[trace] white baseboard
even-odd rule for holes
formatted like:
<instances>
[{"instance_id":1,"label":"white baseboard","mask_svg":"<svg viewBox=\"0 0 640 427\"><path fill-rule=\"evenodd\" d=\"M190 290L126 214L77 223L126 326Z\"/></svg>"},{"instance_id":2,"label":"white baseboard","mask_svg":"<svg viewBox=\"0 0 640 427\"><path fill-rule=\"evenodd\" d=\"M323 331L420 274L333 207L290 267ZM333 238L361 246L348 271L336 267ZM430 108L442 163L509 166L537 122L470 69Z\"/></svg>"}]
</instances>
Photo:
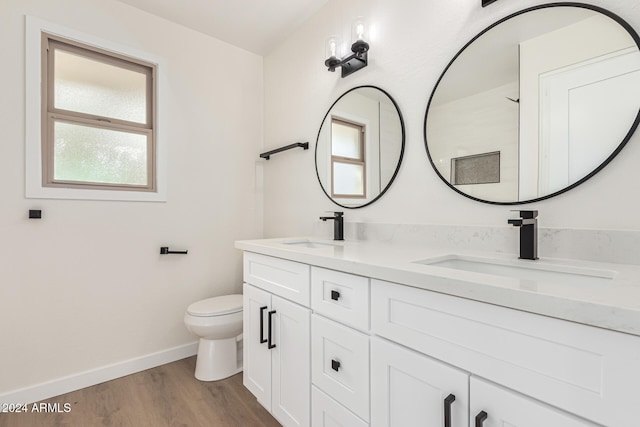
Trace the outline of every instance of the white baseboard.
<instances>
[{"instance_id":1,"label":"white baseboard","mask_svg":"<svg viewBox=\"0 0 640 427\"><path fill-rule=\"evenodd\" d=\"M86 371L27 387L0 394L0 405L7 403L31 403L36 402L107 381L155 367L191 356L196 355L199 342L176 347L117 363Z\"/></svg>"}]
</instances>

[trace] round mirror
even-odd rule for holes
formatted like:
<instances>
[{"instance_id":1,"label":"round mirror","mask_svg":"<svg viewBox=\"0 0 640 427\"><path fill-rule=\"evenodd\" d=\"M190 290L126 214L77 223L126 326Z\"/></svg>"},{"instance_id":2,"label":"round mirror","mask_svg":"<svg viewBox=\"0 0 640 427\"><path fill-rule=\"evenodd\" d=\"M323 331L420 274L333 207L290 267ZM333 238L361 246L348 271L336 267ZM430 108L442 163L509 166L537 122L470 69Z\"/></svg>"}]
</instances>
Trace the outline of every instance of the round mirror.
<instances>
[{"instance_id":1,"label":"round mirror","mask_svg":"<svg viewBox=\"0 0 640 427\"><path fill-rule=\"evenodd\" d=\"M325 116L318 133L315 155L316 171L321 186L326 195L336 204L345 208L359 208L370 204L380 198L392 183L400 167L404 150L405 135L403 119L396 103L384 90L373 86L360 86L347 91L334 102Z\"/></svg>"},{"instance_id":2,"label":"round mirror","mask_svg":"<svg viewBox=\"0 0 640 427\"><path fill-rule=\"evenodd\" d=\"M637 127L640 117L640 55L638 34L621 18L599 7L576 3L554 3L530 8L506 17L478 34L453 58L440 77L431 95L425 118L425 144L430 161L442 180L462 195L483 202L497 204L516 204L533 202L560 194L584 182L608 164L627 142Z\"/></svg>"}]
</instances>

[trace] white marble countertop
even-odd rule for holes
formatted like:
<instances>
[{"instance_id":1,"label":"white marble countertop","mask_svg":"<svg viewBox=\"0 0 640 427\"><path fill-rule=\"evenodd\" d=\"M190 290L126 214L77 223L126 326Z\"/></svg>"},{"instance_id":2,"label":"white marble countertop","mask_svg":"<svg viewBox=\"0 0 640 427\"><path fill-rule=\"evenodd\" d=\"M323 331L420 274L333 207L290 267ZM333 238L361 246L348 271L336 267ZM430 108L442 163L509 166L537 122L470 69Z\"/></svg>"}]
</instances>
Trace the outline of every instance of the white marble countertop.
<instances>
[{"instance_id":1,"label":"white marble countertop","mask_svg":"<svg viewBox=\"0 0 640 427\"><path fill-rule=\"evenodd\" d=\"M541 258L537 261L519 260L513 255L489 252L446 250L415 244L410 244L352 241L341 242L304 237L281 238L237 241L235 245L238 249L286 259L312 265L443 293L511 308L640 336L640 266L565 259ZM593 271L610 277L605 279L565 281L556 280L546 281L528 278L518 278L479 273L416 263L421 260L453 255L483 258L489 261L529 268ZM308 241L320 243L319 247L312 248L286 243Z\"/></svg>"}]
</instances>

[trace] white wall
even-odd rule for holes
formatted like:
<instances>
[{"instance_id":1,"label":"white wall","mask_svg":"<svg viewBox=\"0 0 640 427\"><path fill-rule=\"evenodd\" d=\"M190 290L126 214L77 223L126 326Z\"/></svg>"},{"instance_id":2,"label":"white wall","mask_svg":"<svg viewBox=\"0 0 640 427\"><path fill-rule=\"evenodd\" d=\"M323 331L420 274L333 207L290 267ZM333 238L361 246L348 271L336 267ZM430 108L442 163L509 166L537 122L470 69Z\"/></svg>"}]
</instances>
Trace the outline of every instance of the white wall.
<instances>
[{"instance_id":1,"label":"white wall","mask_svg":"<svg viewBox=\"0 0 640 427\"><path fill-rule=\"evenodd\" d=\"M190 303L206 297L241 291L241 253L232 247L236 239L260 237L262 228L262 195L255 189L256 161L262 145L263 85L262 58L112 0L1 0L0 5L0 94L0 326L0 394L13 390L194 342L183 323L184 310ZM158 203L25 199L25 154L24 77L25 13L89 34L165 58L170 89L159 102L167 103L168 203ZM167 245L174 249L189 248L189 255L159 256L159 247ZM27 220L28 209L43 209L42 220Z\"/></svg>"},{"instance_id":2,"label":"white wall","mask_svg":"<svg viewBox=\"0 0 640 427\"><path fill-rule=\"evenodd\" d=\"M488 25L512 12L541 3L535 0L510 1L502 0L482 9L480 0L425 1L421 0L331 0L295 34L265 58L265 147L276 146L298 140L310 140L311 151L291 151L273 158L265 167L265 233L267 237L310 234L318 222L319 213L337 208L322 192L315 176L313 150L318 129L326 110L339 95L352 87L364 84L378 85L395 98L404 116L407 137L404 161L395 182L380 200L370 206L345 212L346 221L412 224L443 224L505 226L513 206L496 206L475 202L452 191L436 175L428 161L423 142L423 120L429 96L441 72L456 52L469 40ZM555 198L524 206L540 210L539 222L542 227L640 230L637 212L640 206L636 188L640 179L640 133L637 133L613 162L596 176L578 188ZM372 26L369 66L344 79L324 68L324 41L330 34L347 32L352 18L362 14ZM590 3L602 6L621 16L635 28L640 30L640 12L634 0L595 0ZM331 237L330 223L326 228L326 236Z\"/></svg>"}]
</instances>

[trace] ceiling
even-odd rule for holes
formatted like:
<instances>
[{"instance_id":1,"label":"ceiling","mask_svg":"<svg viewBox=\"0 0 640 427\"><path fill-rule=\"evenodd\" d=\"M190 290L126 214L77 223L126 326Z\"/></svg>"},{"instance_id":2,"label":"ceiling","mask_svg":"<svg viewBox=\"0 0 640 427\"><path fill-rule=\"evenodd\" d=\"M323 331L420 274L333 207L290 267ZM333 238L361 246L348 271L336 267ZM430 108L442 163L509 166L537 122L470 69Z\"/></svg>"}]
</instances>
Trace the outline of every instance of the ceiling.
<instances>
[{"instance_id":1,"label":"ceiling","mask_svg":"<svg viewBox=\"0 0 640 427\"><path fill-rule=\"evenodd\" d=\"M265 55L294 31L308 18L323 6L329 0L168 0L120 0L121 2L206 34L241 48L260 55Z\"/></svg>"}]
</instances>

